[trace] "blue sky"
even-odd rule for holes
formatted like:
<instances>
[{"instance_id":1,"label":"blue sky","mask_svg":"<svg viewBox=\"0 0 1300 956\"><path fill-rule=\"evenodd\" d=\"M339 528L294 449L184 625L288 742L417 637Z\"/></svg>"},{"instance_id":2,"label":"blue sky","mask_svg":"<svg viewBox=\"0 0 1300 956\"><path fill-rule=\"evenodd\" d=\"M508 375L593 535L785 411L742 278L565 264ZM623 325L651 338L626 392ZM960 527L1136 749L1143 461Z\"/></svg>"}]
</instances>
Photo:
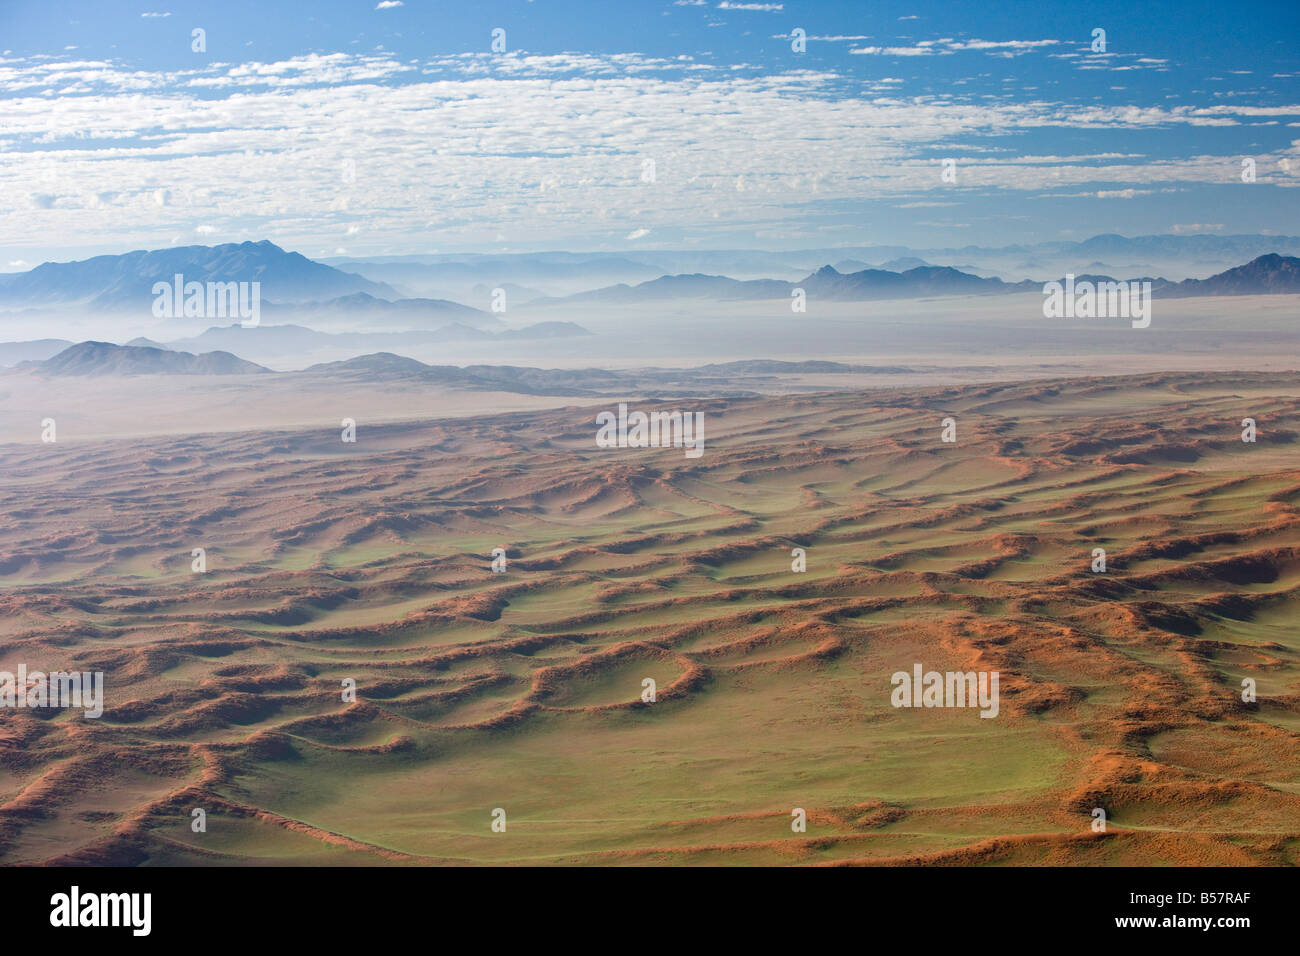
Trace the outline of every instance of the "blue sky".
<instances>
[{"instance_id":1,"label":"blue sky","mask_svg":"<svg viewBox=\"0 0 1300 956\"><path fill-rule=\"evenodd\" d=\"M778 248L902 244L920 248L1082 239L1097 233L1300 233L1300 14L1295 3L990 3L500 2L150 2L0 0L0 271L101 252L266 238L316 256L543 249ZM1256 182L1241 182L1244 158L1255 160ZM504 30L505 53L490 49L496 28ZM791 49L796 28L807 35L805 52ZM1105 52L1092 50L1095 29L1105 30ZM204 30L204 50L194 51L194 29ZM941 175L950 158L955 182Z\"/></svg>"}]
</instances>

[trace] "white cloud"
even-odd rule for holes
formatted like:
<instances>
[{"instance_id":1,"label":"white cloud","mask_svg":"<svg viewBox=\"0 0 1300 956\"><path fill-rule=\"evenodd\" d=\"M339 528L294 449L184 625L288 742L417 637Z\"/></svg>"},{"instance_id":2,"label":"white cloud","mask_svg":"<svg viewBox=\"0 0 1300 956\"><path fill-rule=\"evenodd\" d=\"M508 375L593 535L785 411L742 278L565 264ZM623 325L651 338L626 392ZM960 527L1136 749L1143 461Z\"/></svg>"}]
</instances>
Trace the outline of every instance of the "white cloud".
<instances>
[{"instance_id":1,"label":"white cloud","mask_svg":"<svg viewBox=\"0 0 1300 956\"><path fill-rule=\"evenodd\" d=\"M852 49L848 52L855 55L877 55L875 54L898 56L920 56L938 53L947 52L921 46L911 47L888 47L872 46Z\"/></svg>"},{"instance_id":2,"label":"white cloud","mask_svg":"<svg viewBox=\"0 0 1300 956\"><path fill-rule=\"evenodd\" d=\"M993 41L977 39L961 41L950 38L920 41L910 46L874 46L852 49L850 53L860 55L914 56L939 55L970 51L983 52L1002 57L1017 56L1040 48L1057 45L1062 42L1054 39Z\"/></svg>"},{"instance_id":3,"label":"white cloud","mask_svg":"<svg viewBox=\"0 0 1300 956\"><path fill-rule=\"evenodd\" d=\"M1026 50L1059 44L1061 42L1054 39L1034 40L988 41L975 39L968 41L947 41L946 45L949 49L960 50L999 50L1003 49Z\"/></svg>"},{"instance_id":4,"label":"white cloud","mask_svg":"<svg viewBox=\"0 0 1300 956\"><path fill-rule=\"evenodd\" d=\"M855 42L870 39L870 35L810 35L805 38L810 41L829 42ZM772 36L771 39L784 40L790 39L790 34L778 34Z\"/></svg>"},{"instance_id":5,"label":"white cloud","mask_svg":"<svg viewBox=\"0 0 1300 956\"><path fill-rule=\"evenodd\" d=\"M273 236L278 242L318 244L364 221L364 240L377 248L428 240L452 245L543 237L556 243L610 232L631 221L648 232L738 225L755 230L798 219L815 230L820 212L867 198L922 203L948 201L936 174L935 149L958 158L960 189L1037 195L1045 190L1103 193L1225 181L1240 162L1235 156L1181 155L1160 158L1112 152L1063 157L1007 148L1009 138L1048 130L1093 131L1237 126L1262 118L1300 119L1300 106L1113 106L947 94L909 97L823 70L720 70L688 58L466 53L407 63L379 54L324 54L267 62L205 64L178 71L148 71L92 60L0 60L0 144L6 188L0 192L0 233L14 249L48 245L51 236L76 237L79 243L148 246L206 223L223 235ZM1297 144L1256 158L1275 186L1300 187L1300 152ZM640 183L643 156L657 159L657 182ZM356 178L345 183L342 170L350 158ZM46 88L58 92L58 110L51 110Z\"/></svg>"},{"instance_id":6,"label":"white cloud","mask_svg":"<svg viewBox=\"0 0 1300 956\"><path fill-rule=\"evenodd\" d=\"M381 0L374 9L377 10L381 10L394 8L404 6L402 0Z\"/></svg>"}]
</instances>

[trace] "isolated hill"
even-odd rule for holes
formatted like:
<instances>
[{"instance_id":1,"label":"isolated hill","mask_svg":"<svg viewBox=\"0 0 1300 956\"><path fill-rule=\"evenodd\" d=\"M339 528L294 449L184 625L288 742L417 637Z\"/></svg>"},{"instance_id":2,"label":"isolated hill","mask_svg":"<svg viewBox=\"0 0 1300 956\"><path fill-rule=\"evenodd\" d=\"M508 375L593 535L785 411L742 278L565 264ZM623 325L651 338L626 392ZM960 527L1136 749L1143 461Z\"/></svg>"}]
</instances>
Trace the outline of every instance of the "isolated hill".
<instances>
[{"instance_id":1,"label":"isolated hill","mask_svg":"<svg viewBox=\"0 0 1300 956\"><path fill-rule=\"evenodd\" d=\"M297 303L268 302L263 304L262 316L294 317L309 321L312 317L359 323L374 322L395 322L424 326L445 323L449 318L473 327L487 328L500 327L505 324L496 316L488 312L445 299L412 298L383 299L361 291L332 299Z\"/></svg>"},{"instance_id":2,"label":"isolated hill","mask_svg":"<svg viewBox=\"0 0 1300 956\"><path fill-rule=\"evenodd\" d=\"M210 328L196 336L175 340L159 347L184 350L198 353L217 350L240 354L247 351L268 354L307 352L333 340L335 336L298 325L262 325L246 328L239 324Z\"/></svg>"},{"instance_id":3,"label":"isolated hill","mask_svg":"<svg viewBox=\"0 0 1300 956\"><path fill-rule=\"evenodd\" d=\"M498 335L503 336L509 333L494 333L490 331L460 322L453 322L431 331L417 331L402 333L393 333L393 337L409 337L411 341L440 342L483 340L489 340Z\"/></svg>"},{"instance_id":4,"label":"isolated hill","mask_svg":"<svg viewBox=\"0 0 1300 956\"><path fill-rule=\"evenodd\" d=\"M39 362L54 356L75 343L62 339L42 339L38 340L0 343L0 366L11 366L23 362Z\"/></svg>"},{"instance_id":5,"label":"isolated hill","mask_svg":"<svg viewBox=\"0 0 1300 956\"><path fill-rule=\"evenodd\" d=\"M844 259L833 264L834 269L841 273L850 273L872 268L871 264L857 259Z\"/></svg>"},{"instance_id":6,"label":"isolated hill","mask_svg":"<svg viewBox=\"0 0 1300 956\"><path fill-rule=\"evenodd\" d=\"M270 370L225 352L211 352L199 355L150 347L120 346L103 342L87 341L73 345L47 360L24 366L42 374L75 376L153 374L201 374L214 375L264 373Z\"/></svg>"},{"instance_id":7,"label":"isolated hill","mask_svg":"<svg viewBox=\"0 0 1300 956\"><path fill-rule=\"evenodd\" d=\"M869 269L843 275L828 264L797 284L811 296L841 300L861 300L887 298L905 298L936 295L989 294L1022 291L1041 287L1035 283L1008 284L996 279L986 279L948 267L926 266L895 272L882 269Z\"/></svg>"},{"instance_id":8,"label":"isolated hill","mask_svg":"<svg viewBox=\"0 0 1300 956\"><path fill-rule=\"evenodd\" d=\"M398 298L390 287L283 250L268 240L211 246L192 246L100 256L85 260L62 263L47 262L29 271L0 276L0 307L45 306L80 304L111 310L151 309L154 298L152 288L156 282L172 282L175 275L183 275L186 282L260 282L261 299L280 302L346 295L359 292Z\"/></svg>"},{"instance_id":9,"label":"isolated hill","mask_svg":"<svg viewBox=\"0 0 1300 956\"><path fill-rule=\"evenodd\" d=\"M887 271L900 272L912 269L930 267L932 264L921 258L913 256L907 256L889 260L881 264L879 268ZM836 266L839 272L847 271Z\"/></svg>"},{"instance_id":10,"label":"isolated hill","mask_svg":"<svg viewBox=\"0 0 1300 956\"><path fill-rule=\"evenodd\" d=\"M1166 297L1273 294L1300 293L1300 258L1279 255L1274 253L1260 256L1250 262L1202 280L1188 279L1164 288L1160 293Z\"/></svg>"},{"instance_id":11,"label":"isolated hill","mask_svg":"<svg viewBox=\"0 0 1300 956\"><path fill-rule=\"evenodd\" d=\"M1092 273L1073 274L1073 280L1076 286L1086 282L1095 285L1125 281L1132 283L1151 282L1153 292L1178 285L1162 278L1146 276L1137 278L1121 279L1111 275ZM1064 276L1060 276L1055 281L1064 283L1066 281Z\"/></svg>"},{"instance_id":12,"label":"isolated hill","mask_svg":"<svg viewBox=\"0 0 1300 956\"><path fill-rule=\"evenodd\" d=\"M501 338L512 339L549 339L588 336L594 334L577 323L562 321L550 321L538 323L518 329L510 330L501 333Z\"/></svg>"},{"instance_id":13,"label":"isolated hill","mask_svg":"<svg viewBox=\"0 0 1300 956\"><path fill-rule=\"evenodd\" d=\"M433 371L460 371L454 366L430 366L417 360L387 352L381 352L355 357L350 359L313 365L303 370L303 374L327 374L345 376L364 376L384 380L398 380L409 377L428 378Z\"/></svg>"},{"instance_id":14,"label":"isolated hill","mask_svg":"<svg viewBox=\"0 0 1300 956\"><path fill-rule=\"evenodd\" d=\"M340 361L314 365L296 374L322 376L334 378L362 378L369 382L396 381L410 381L467 388L541 395L588 395L601 386L610 386L623 381L618 374L597 369L583 370L550 370L509 366L470 366L463 368L455 366L430 365L393 353L377 353Z\"/></svg>"}]
</instances>

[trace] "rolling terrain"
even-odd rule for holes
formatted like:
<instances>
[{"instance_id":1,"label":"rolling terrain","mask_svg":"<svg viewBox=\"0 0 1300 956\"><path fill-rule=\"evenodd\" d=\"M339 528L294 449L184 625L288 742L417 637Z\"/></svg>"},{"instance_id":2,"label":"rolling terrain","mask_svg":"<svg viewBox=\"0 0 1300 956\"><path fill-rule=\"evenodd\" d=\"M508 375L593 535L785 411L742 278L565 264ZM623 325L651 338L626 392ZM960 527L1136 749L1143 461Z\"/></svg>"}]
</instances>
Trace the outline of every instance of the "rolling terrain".
<instances>
[{"instance_id":1,"label":"rolling terrain","mask_svg":"<svg viewBox=\"0 0 1300 956\"><path fill-rule=\"evenodd\" d=\"M355 445L327 426L154 436L0 445L0 669L103 671L107 698L101 719L60 711L0 710L0 862L91 864L1297 864L1300 849L1300 373L1175 371L1143 375L686 400L663 406L705 413L705 450L596 448L594 419L610 402L359 426ZM1000 672L1001 708L993 720L972 709L894 709L889 675L913 668ZM807 832L791 832L793 809L807 810ZM206 550L206 574L191 571L193 548ZM956 443L940 441L945 417L956 419ZM1092 832L1093 808L1107 811L1107 832ZM1106 549L1107 571L1090 570L1094 548ZM1246 417L1258 423L1257 442L1240 440ZM493 548L506 549L505 572L491 570ZM1244 678L1257 682L1258 701L1242 701ZM791 570L794 548L806 551L806 572ZM193 810L206 811L206 833L191 829ZM658 686L653 704L640 699L646 677ZM507 812L506 832L490 828L497 807Z\"/></svg>"}]
</instances>

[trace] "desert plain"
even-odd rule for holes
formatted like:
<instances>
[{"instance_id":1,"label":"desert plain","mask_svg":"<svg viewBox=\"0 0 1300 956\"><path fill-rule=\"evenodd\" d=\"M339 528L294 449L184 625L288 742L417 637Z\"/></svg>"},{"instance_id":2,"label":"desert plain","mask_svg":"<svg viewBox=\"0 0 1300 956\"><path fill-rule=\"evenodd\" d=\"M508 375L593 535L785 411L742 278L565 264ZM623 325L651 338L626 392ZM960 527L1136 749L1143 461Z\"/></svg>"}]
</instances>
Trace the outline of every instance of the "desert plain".
<instances>
[{"instance_id":1,"label":"desert plain","mask_svg":"<svg viewBox=\"0 0 1300 956\"><path fill-rule=\"evenodd\" d=\"M104 714L13 709L0 719L0 861L9 864L1294 864L1300 861L1300 477L1300 374L1290 371L1174 371L666 399L632 395L638 408L704 412L705 454L692 460L680 448L598 449L594 421L614 400L478 396L478 413L359 421L355 443L342 442L334 408L300 394L292 424L96 434L69 424L56 443L11 440L0 451L0 666L103 672ZM974 709L892 707L890 675L919 665L939 671L998 671L1001 707L991 720ZM136 377L154 391L165 414L169 384ZM1256 422L1256 441L1241 440L1245 418Z\"/></svg>"}]
</instances>

